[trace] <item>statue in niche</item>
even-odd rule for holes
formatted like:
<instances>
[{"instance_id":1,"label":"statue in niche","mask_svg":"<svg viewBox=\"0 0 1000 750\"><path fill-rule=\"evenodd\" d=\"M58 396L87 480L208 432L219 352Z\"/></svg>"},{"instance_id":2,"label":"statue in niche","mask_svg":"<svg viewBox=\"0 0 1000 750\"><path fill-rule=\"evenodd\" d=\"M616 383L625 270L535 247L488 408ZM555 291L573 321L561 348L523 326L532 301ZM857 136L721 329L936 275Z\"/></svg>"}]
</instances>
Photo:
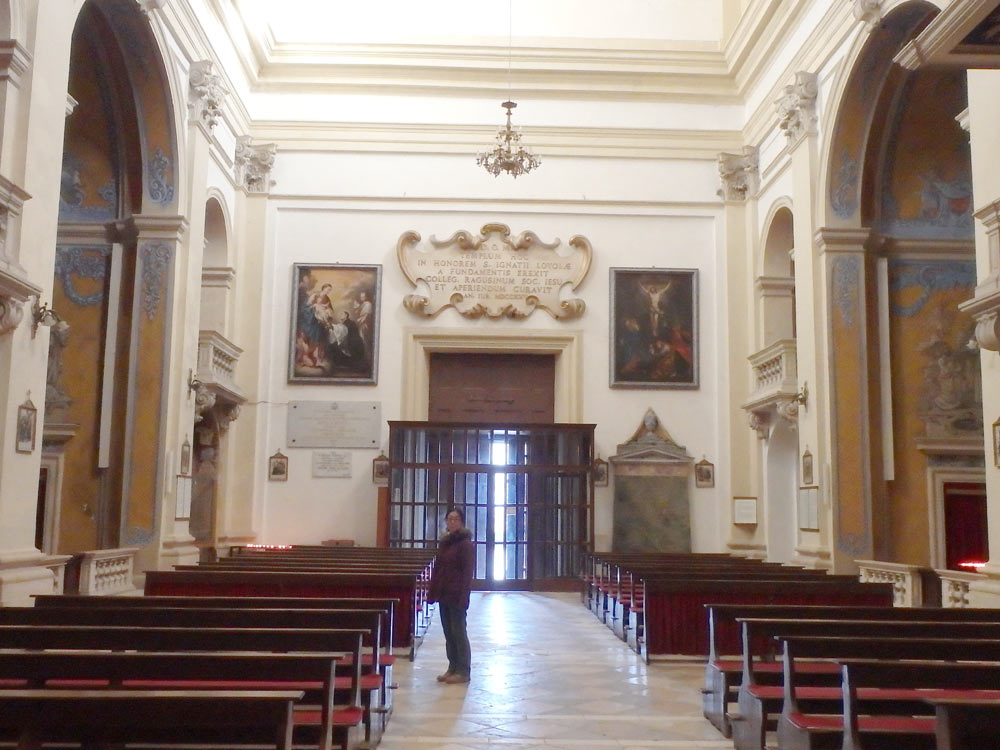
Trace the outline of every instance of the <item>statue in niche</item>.
<instances>
[{"instance_id":1,"label":"statue in niche","mask_svg":"<svg viewBox=\"0 0 1000 750\"><path fill-rule=\"evenodd\" d=\"M73 401L61 387L62 365L63 353L68 343L70 326L64 321L60 320L50 328L46 385L45 416L50 421L59 421Z\"/></svg>"}]
</instances>

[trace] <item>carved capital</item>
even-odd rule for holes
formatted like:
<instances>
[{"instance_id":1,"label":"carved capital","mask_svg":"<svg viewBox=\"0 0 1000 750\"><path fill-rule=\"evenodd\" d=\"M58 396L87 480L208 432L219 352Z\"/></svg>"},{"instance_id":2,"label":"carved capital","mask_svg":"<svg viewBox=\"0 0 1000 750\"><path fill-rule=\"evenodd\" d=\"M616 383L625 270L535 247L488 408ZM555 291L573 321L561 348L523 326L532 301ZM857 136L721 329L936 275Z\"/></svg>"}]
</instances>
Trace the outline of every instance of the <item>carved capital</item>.
<instances>
[{"instance_id":1,"label":"carved capital","mask_svg":"<svg viewBox=\"0 0 1000 750\"><path fill-rule=\"evenodd\" d=\"M883 0L853 0L853 11L856 19L862 22L866 27L870 31L876 27L881 21L883 13Z\"/></svg>"},{"instance_id":2,"label":"carved capital","mask_svg":"<svg viewBox=\"0 0 1000 750\"><path fill-rule=\"evenodd\" d=\"M719 153L718 164L722 186L716 193L725 201L744 201L756 191L759 177L758 164L758 150L752 146L745 146L742 154Z\"/></svg>"},{"instance_id":3,"label":"carved capital","mask_svg":"<svg viewBox=\"0 0 1000 750\"><path fill-rule=\"evenodd\" d=\"M236 178L239 185L249 193L267 194L273 184L270 174L276 155L277 147L274 143L253 145L249 136L242 136L237 140L235 159Z\"/></svg>"},{"instance_id":4,"label":"carved capital","mask_svg":"<svg viewBox=\"0 0 1000 750\"><path fill-rule=\"evenodd\" d=\"M216 420L220 429L224 432L230 428L228 427L240 417L240 404L221 404L216 411L217 415Z\"/></svg>"},{"instance_id":5,"label":"carved capital","mask_svg":"<svg viewBox=\"0 0 1000 750\"><path fill-rule=\"evenodd\" d=\"M775 103L779 118L779 126L784 132L790 144L797 143L803 136L815 133L817 120L816 111L816 102L818 91L817 75L806 71L797 71L794 83L785 86L783 93Z\"/></svg>"},{"instance_id":6,"label":"carved capital","mask_svg":"<svg viewBox=\"0 0 1000 750\"><path fill-rule=\"evenodd\" d=\"M758 439L766 439L769 425L769 414L765 411L752 411L748 413L748 421L750 428L757 432Z\"/></svg>"},{"instance_id":7,"label":"carved capital","mask_svg":"<svg viewBox=\"0 0 1000 750\"><path fill-rule=\"evenodd\" d=\"M213 129L221 116L221 107L226 96L229 92L223 84L220 76L212 72L213 63L207 60L192 63L189 79L189 101L188 105L191 121L199 123L209 131Z\"/></svg>"},{"instance_id":8,"label":"carved capital","mask_svg":"<svg viewBox=\"0 0 1000 750\"><path fill-rule=\"evenodd\" d=\"M799 407L799 402L795 399L780 401L776 406L777 414L793 428L797 426Z\"/></svg>"},{"instance_id":9,"label":"carved capital","mask_svg":"<svg viewBox=\"0 0 1000 750\"><path fill-rule=\"evenodd\" d=\"M213 408L216 402L216 394L212 389L204 385L198 385L195 394L195 423L199 422L203 419L206 412Z\"/></svg>"}]
</instances>

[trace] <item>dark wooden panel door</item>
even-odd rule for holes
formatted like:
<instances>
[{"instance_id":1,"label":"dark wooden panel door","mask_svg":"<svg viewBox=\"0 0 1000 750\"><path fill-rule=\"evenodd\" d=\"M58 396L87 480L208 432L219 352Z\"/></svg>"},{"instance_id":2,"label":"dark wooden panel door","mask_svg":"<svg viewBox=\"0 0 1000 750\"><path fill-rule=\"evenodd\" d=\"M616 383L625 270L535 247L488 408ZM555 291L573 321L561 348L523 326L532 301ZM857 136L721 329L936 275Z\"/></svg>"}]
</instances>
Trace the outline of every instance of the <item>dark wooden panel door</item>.
<instances>
[{"instance_id":1,"label":"dark wooden panel door","mask_svg":"<svg viewBox=\"0 0 1000 750\"><path fill-rule=\"evenodd\" d=\"M554 418L555 355L506 354L477 353L434 353L430 357L429 422L474 422L519 424L552 422Z\"/></svg>"}]
</instances>

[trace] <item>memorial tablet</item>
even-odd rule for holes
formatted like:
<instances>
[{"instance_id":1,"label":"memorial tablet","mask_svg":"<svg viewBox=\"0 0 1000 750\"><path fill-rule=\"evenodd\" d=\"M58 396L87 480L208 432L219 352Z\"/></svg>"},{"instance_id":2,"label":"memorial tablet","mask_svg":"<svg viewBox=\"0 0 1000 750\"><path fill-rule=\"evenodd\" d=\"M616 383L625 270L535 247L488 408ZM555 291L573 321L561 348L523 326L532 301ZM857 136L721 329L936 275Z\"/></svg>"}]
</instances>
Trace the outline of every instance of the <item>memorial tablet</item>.
<instances>
[{"instance_id":1,"label":"memorial tablet","mask_svg":"<svg viewBox=\"0 0 1000 750\"><path fill-rule=\"evenodd\" d=\"M317 450L312 453L312 477L321 477L351 478L352 472L351 453L346 451L328 450Z\"/></svg>"},{"instance_id":2,"label":"memorial tablet","mask_svg":"<svg viewBox=\"0 0 1000 750\"><path fill-rule=\"evenodd\" d=\"M382 421L380 402L356 402L294 401L288 403L287 424L287 439L289 447L300 448L379 448Z\"/></svg>"}]
</instances>

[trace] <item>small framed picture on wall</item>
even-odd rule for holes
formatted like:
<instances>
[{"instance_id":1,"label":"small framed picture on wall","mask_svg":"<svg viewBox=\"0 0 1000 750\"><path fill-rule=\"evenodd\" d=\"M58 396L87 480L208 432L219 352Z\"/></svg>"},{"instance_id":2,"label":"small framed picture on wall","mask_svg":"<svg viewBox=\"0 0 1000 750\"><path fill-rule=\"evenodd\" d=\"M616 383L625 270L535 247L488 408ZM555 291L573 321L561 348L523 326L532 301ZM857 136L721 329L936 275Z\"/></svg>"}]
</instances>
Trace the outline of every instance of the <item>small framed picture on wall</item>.
<instances>
[{"instance_id":1,"label":"small framed picture on wall","mask_svg":"<svg viewBox=\"0 0 1000 750\"><path fill-rule=\"evenodd\" d=\"M801 478L803 486L812 486L814 483L813 457L808 448L802 455L802 474Z\"/></svg>"},{"instance_id":2,"label":"small framed picture on wall","mask_svg":"<svg viewBox=\"0 0 1000 750\"><path fill-rule=\"evenodd\" d=\"M609 482L608 467L609 467L608 462L600 458L596 458L592 466L592 470L594 483L595 486L603 487L608 486Z\"/></svg>"},{"instance_id":3,"label":"small framed picture on wall","mask_svg":"<svg viewBox=\"0 0 1000 750\"><path fill-rule=\"evenodd\" d=\"M386 486L389 484L390 462L389 458L383 453L373 459L372 466L372 483L378 486Z\"/></svg>"},{"instance_id":4,"label":"small framed picture on wall","mask_svg":"<svg viewBox=\"0 0 1000 750\"><path fill-rule=\"evenodd\" d=\"M268 479L271 481L287 481L289 472L288 461L288 457L283 454L280 451L269 457L268 470Z\"/></svg>"},{"instance_id":5,"label":"small framed picture on wall","mask_svg":"<svg viewBox=\"0 0 1000 750\"><path fill-rule=\"evenodd\" d=\"M15 451L19 453L32 453L35 447L36 441L37 419L37 410L29 398L18 407L17 414Z\"/></svg>"},{"instance_id":6,"label":"small framed picture on wall","mask_svg":"<svg viewBox=\"0 0 1000 750\"><path fill-rule=\"evenodd\" d=\"M714 488L715 484L714 469L714 465L704 459L694 465L695 483L696 487L701 488Z\"/></svg>"}]
</instances>

